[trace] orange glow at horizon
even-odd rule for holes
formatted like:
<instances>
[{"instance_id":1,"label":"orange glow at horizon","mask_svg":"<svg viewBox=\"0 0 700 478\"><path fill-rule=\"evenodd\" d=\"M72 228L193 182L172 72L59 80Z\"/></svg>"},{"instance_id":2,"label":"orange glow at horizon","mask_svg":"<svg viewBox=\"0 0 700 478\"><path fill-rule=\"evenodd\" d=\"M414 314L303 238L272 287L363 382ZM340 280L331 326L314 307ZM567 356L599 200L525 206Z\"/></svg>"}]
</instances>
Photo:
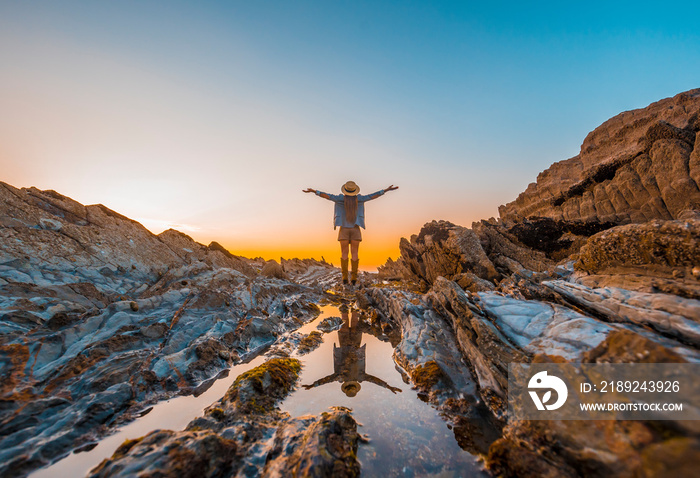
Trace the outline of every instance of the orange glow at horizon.
<instances>
[{"instance_id":1,"label":"orange glow at horizon","mask_svg":"<svg viewBox=\"0 0 700 478\"><path fill-rule=\"evenodd\" d=\"M260 257L266 260L272 259L280 263L280 258L289 259L310 259L322 260L339 267L341 253L337 237L337 231L330 228L317 234L310 232L300 240L297 236L295 240L285 241L278 237L273 238L262 236L258 238L233 239L229 237L205 236L197 232L189 233L193 239L206 245L212 241L216 241L233 254L252 259ZM373 272L390 258L395 260L400 256L399 245L401 237L409 237L418 230L408 233L395 232L388 234L380 235L375 231L363 231L363 239L359 249L360 269Z\"/></svg>"},{"instance_id":2,"label":"orange glow at horizon","mask_svg":"<svg viewBox=\"0 0 700 478\"><path fill-rule=\"evenodd\" d=\"M134 217L153 233L158 234L170 227L190 236L196 241L205 245L215 241L233 254L252 259L260 257L266 260L297 259L313 258L338 266L341 253L337 238L338 230L334 229L331 222L333 211L332 203L312 195L299 194L287 200L301 200L295 213L299 218L291 221L277 216L270 210L265 216L240 218L235 215L218 217L213 228L211 222L203 223L196 217L169 221ZM443 219L470 228L472 221L489 218L490 206L476 204L468 209L454 203L440 207L441 213L432 208L418 209L409 188L397 190L366 204L367 229L362 230L363 238L359 251L360 269L373 273L390 258L396 260L400 256L399 245L401 238L409 238L420 231L424 224L433 220ZM408 202L415 215L408 214L403 208ZM115 207L116 211L131 217L130 211Z\"/></svg>"},{"instance_id":3,"label":"orange glow at horizon","mask_svg":"<svg viewBox=\"0 0 700 478\"><path fill-rule=\"evenodd\" d=\"M298 258L303 259L309 258L319 260L323 260L337 267L340 262L340 249L336 242L335 247L325 246L317 248L299 249L260 249L236 248L234 245L222 243L222 245L233 254L252 259L260 257L266 260L272 259L279 262L281 258L288 259ZM361 245L359 253L360 265L360 269L373 272L390 258L395 260L399 257L398 238L394 247L388 247L384 244L377 244L373 246L369 246L365 248Z\"/></svg>"}]
</instances>

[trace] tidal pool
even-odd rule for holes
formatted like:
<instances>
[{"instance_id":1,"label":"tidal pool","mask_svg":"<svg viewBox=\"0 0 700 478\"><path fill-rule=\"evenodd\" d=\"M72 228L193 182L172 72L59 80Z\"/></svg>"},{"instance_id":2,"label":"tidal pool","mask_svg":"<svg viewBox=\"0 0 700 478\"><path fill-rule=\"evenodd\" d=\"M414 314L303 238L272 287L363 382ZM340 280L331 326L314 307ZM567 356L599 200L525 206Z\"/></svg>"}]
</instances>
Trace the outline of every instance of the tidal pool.
<instances>
[{"instance_id":1,"label":"tidal pool","mask_svg":"<svg viewBox=\"0 0 700 478\"><path fill-rule=\"evenodd\" d=\"M212 386L200 395L179 396L157 403L144 415L118 429L117 432L104 438L93 448L88 451L74 452L61 460L45 468L36 471L28 476L36 478L77 477L84 476L104 459L110 457L125 440L139 438L157 429L183 430L191 420L203 415L205 408L223 397L238 375L259 365L268 358L261 355L246 363L241 363L231 367L227 376L215 381Z\"/></svg>"},{"instance_id":2,"label":"tidal pool","mask_svg":"<svg viewBox=\"0 0 700 478\"><path fill-rule=\"evenodd\" d=\"M325 305L319 318L303 326L298 332L309 334L324 317L337 316L343 319L343 326L338 330L325 334L323 343L311 353L297 357L304 363L298 388L280 404L280 408L294 416L322 413L332 406L344 406L352 409L354 418L362 425L358 430L369 439L369 443L360 445L358 452L363 476L487 476L474 456L460 448L453 432L435 409L420 399L416 390L404 382L400 371L393 359L394 345L379 330L353 319L353 311L342 312L336 307ZM348 387L348 382L359 382L359 388L354 384Z\"/></svg>"},{"instance_id":3,"label":"tidal pool","mask_svg":"<svg viewBox=\"0 0 700 478\"><path fill-rule=\"evenodd\" d=\"M354 418L361 424L359 431L370 441L359 446L358 454L363 476L403 477L422 476L486 476L474 456L460 448L452 431L434 408L420 399L417 392L404 382L400 371L393 359L394 345L380 331L360 322L356 311L342 311L334 306L323 306L319 317L293 333L308 334L326 317L342 317L341 329L323 334L322 345L306 355L295 355L304 363L298 388L279 405L293 416L322 413L332 406L344 406L352 409ZM149 412L105 438L89 451L74 453L48 467L32 473L30 477L83 476L104 459L112 455L118 446L126 440L137 438L157 429L182 430L193 419L203 415L203 410L223 396L238 375L264 362L268 357L260 356L248 362L231 367L228 376L217 380L202 395L178 397L155 404Z\"/></svg>"}]
</instances>

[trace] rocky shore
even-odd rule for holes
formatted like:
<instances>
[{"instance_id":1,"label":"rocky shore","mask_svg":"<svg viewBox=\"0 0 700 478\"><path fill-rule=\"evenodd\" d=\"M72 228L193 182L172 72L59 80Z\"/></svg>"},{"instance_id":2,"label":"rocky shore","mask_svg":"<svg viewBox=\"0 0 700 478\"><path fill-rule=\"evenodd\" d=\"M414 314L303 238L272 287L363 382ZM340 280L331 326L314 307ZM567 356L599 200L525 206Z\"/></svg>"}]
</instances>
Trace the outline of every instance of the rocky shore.
<instances>
[{"instance_id":1,"label":"rocky shore","mask_svg":"<svg viewBox=\"0 0 700 478\"><path fill-rule=\"evenodd\" d=\"M389 261L375 274L364 274L359 287L348 293L339 284L339 270L324 262L294 259L277 262L234 256L217 243L203 245L172 229L155 236L141 225L101 205L84 206L51 190L19 189L0 182L0 367L4 378L0 391L0 476L22 476L92 444L157 401L180 395L200 393L232 365L265 352L270 360L238 378L227 393L181 431L160 430L125 444L91 473L95 476L126 476L141 472L165 476L356 476L362 472L356 453L362 441L350 409L336 408L317 416L289 417L276 406L295 387L300 363L289 355L300 347L316 347L317 335L288 341L291 332L318 316L320 303L345 303L358 308L365 323L398 336L393 358L413 387L444 416L461 448L482 458L487 472L499 476L693 476L700 464L700 426L688 421L513 421L507 416L508 364L533 362L660 363L700 362L700 90L692 90L641 109L620 114L588 135L578 156L552 165L513 202L501 207L500 218L473 223L470 228L443 221L429 222L411 239L401 239L399 260Z\"/></svg>"}]
</instances>

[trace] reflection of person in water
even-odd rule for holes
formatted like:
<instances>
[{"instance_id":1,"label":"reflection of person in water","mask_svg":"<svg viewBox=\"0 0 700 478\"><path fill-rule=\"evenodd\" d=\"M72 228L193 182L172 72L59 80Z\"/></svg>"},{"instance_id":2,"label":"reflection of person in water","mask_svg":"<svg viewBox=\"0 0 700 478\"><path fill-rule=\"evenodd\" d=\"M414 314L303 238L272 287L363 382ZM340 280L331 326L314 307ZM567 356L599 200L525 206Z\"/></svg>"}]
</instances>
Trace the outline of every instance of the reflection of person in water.
<instances>
[{"instance_id":1,"label":"reflection of person in water","mask_svg":"<svg viewBox=\"0 0 700 478\"><path fill-rule=\"evenodd\" d=\"M334 364L334 373L318 380L310 385L303 385L306 390L335 381L341 382L341 389L348 397L353 397L361 390L361 381L368 381L388 389L395 393L402 390L391 386L382 380L365 372L366 360L366 344L362 345L362 332L359 326L359 315L356 310L352 310L352 321L348 317L348 307L341 307L342 326L338 333L339 346L334 344L333 356Z\"/></svg>"}]
</instances>

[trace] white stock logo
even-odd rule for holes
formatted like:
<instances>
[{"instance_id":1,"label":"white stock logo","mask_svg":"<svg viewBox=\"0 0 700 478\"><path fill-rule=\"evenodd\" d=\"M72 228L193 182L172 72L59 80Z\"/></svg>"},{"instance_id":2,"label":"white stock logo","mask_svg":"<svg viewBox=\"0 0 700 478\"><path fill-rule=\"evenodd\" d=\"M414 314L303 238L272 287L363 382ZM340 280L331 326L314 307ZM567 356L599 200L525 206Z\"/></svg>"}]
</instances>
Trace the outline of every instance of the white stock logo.
<instances>
[{"instance_id":1,"label":"white stock logo","mask_svg":"<svg viewBox=\"0 0 700 478\"><path fill-rule=\"evenodd\" d=\"M550 389L545 392L541 400L536 391L528 391L538 410L555 410L560 408L565 402L568 396L568 390L565 383L559 378L555 376L548 376L546 371L542 371L532 376L528 384L528 388L545 389ZM550 399L552 394L551 389L556 390L557 396L557 400L554 404L545 405Z\"/></svg>"}]
</instances>

